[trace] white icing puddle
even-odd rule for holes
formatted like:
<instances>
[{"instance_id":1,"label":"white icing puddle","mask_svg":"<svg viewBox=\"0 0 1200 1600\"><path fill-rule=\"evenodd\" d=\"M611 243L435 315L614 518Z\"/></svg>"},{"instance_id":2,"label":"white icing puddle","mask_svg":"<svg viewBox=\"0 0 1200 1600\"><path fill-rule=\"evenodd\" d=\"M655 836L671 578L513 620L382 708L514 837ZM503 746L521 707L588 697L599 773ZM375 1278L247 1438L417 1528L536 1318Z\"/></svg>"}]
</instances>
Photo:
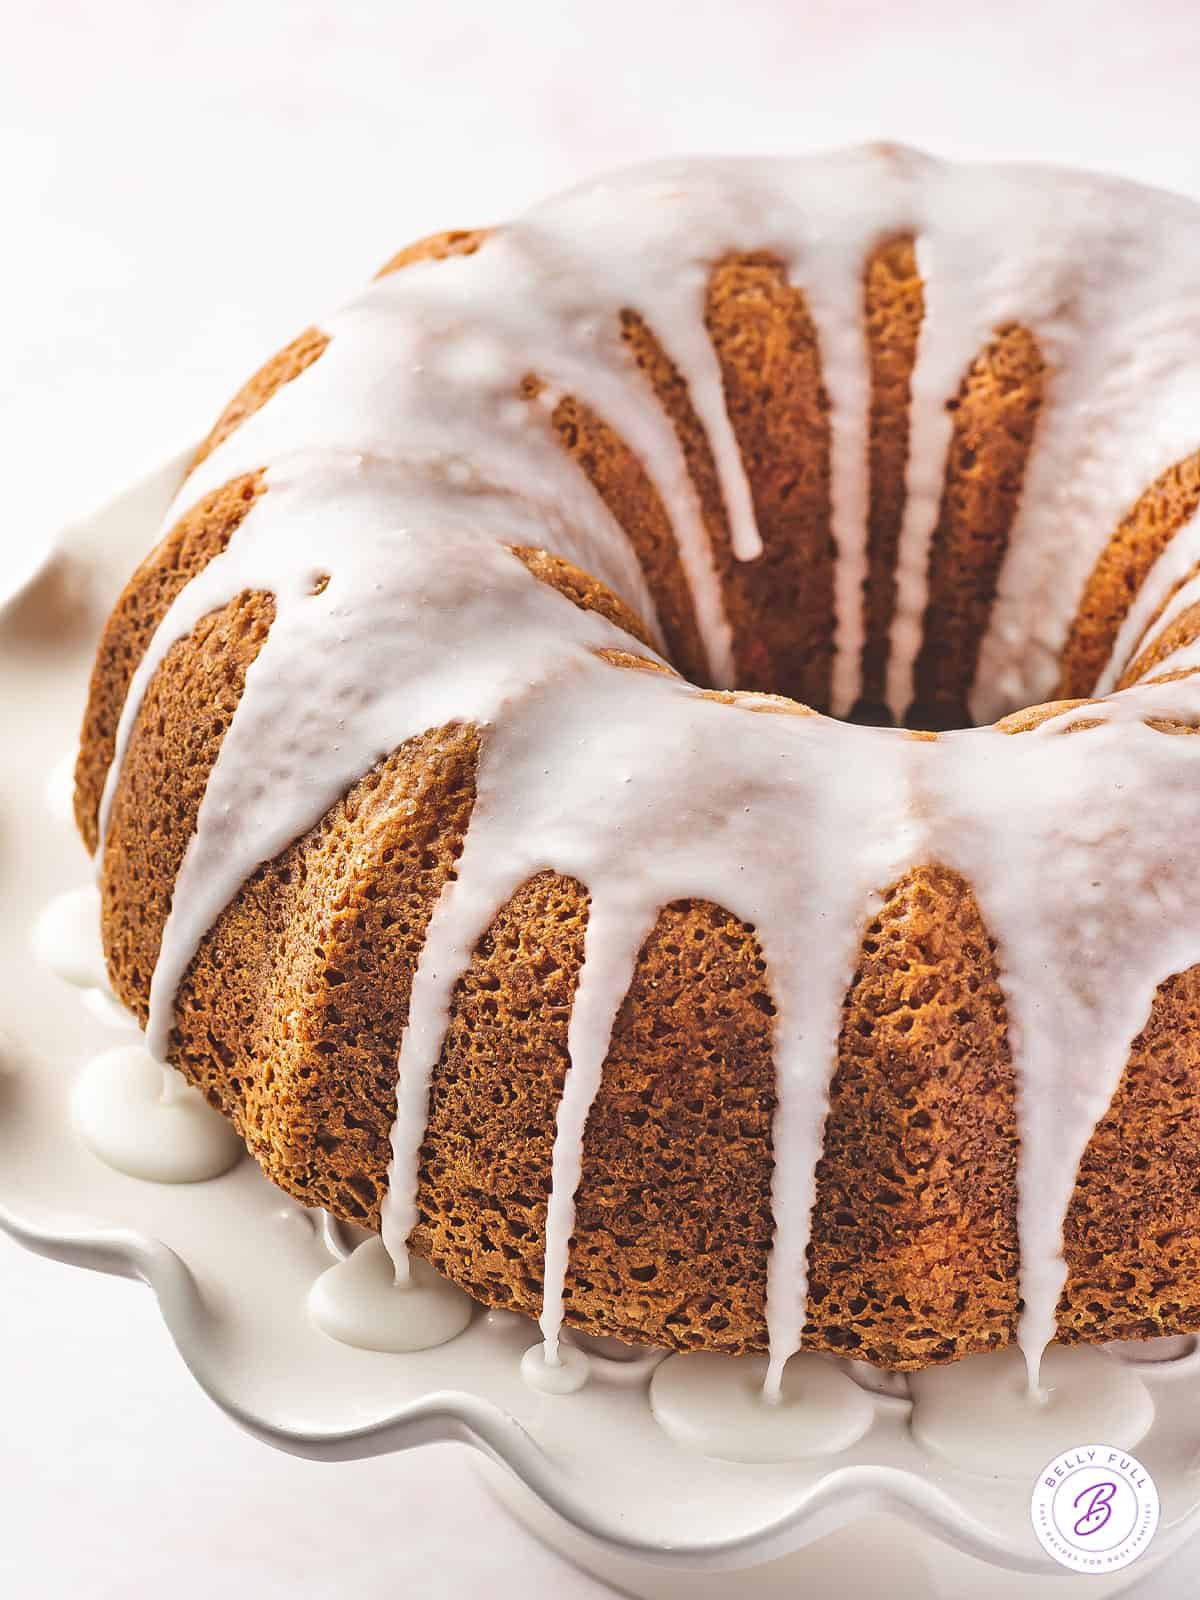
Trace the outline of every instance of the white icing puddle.
<instances>
[{"instance_id":1,"label":"white icing puddle","mask_svg":"<svg viewBox=\"0 0 1200 1600\"><path fill-rule=\"evenodd\" d=\"M837 1453L851 1447L869 1430L875 1415L871 1398L831 1362L817 1355L794 1355L784 1369L779 1400L770 1401L763 1396L768 1360L757 1356L736 1357L702 1352L671 1356L656 1369L650 1385L650 1403L656 1421L675 1442L710 1457L743 1462L784 1462Z\"/></svg>"},{"instance_id":2,"label":"white icing puddle","mask_svg":"<svg viewBox=\"0 0 1200 1600\"><path fill-rule=\"evenodd\" d=\"M93 883L57 896L44 907L34 926L32 937L33 952L37 962L63 981L79 989L82 1004L104 1025L141 1034L136 1018L117 1001L110 988L101 940L99 890ZM59 763L47 787L47 804L54 819L67 825L71 819L70 789L62 795L61 786L70 783L75 760L73 755Z\"/></svg>"},{"instance_id":3,"label":"white icing puddle","mask_svg":"<svg viewBox=\"0 0 1200 1600\"><path fill-rule=\"evenodd\" d=\"M521 1375L526 1384L538 1392L550 1395L561 1396L575 1393L588 1382L592 1363L584 1352L571 1346L564 1340L559 1342L556 1354L552 1356L543 1342L535 1343L526 1350L521 1360Z\"/></svg>"},{"instance_id":4,"label":"white icing puddle","mask_svg":"<svg viewBox=\"0 0 1200 1600\"><path fill-rule=\"evenodd\" d=\"M393 1263L378 1237L371 1237L319 1276L308 1294L308 1312L314 1323L330 1338L359 1349L388 1353L407 1353L443 1345L464 1331L472 1320L474 1305L470 1298L419 1258L411 1258L408 1282L397 1285Z\"/></svg>"},{"instance_id":5,"label":"white icing puddle","mask_svg":"<svg viewBox=\"0 0 1200 1600\"><path fill-rule=\"evenodd\" d=\"M1133 1449L1154 1423L1154 1402L1136 1370L1094 1348L1051 1346L1043 1358L1041 1377L1045 1400L1029 1395L1025 1362L1017 1349L973 1356L947 1366L909 1375L914 1401L911 1428L917 1442L962 1470L994 1476L1028 1479L1049 1459L1083 1439L1097 1438L1118 1449Z\"/></svg>"},{"instance_id":6,"label":"white icing puddle","mask_svg":"<svg viewBox=\"0 0 1200 1600\"><path fill-rule=\"evenodd\" d=\"M72 747L59 759L51 770L46 783L46 800L50 815L55 822L68 826L73 826L74 814L74 776L78 752Z\"/></svg>"},{"instance_id":7,"label":"white icing puddle","mask_svg":"<svg viewBox=\"0 0 1200 1600\"><path fill-rule=\"evenodd\" d=\"M58 977L77 988L108 990L108 978L100 936L100 895L95 884L61 894L44 907L34 927L33 944L35 958Z\"/></svg>"},{"instance_id":8,"label":"white icing puddle","mask_svg":"<svg viewBox=\"0 0 1200 1600\"><path fill-rule=\"evenodd\" d=\"M175 1073L165 1071L140 1044L114 1049L92 1060L84 1070L71 1096L71 1114L77 1132L96 1156L112 1168L131 1177L167 1184L192 1183L219 1177L244 1156L244 1145L229 1123Z\"/></svg>"}]
</instances>

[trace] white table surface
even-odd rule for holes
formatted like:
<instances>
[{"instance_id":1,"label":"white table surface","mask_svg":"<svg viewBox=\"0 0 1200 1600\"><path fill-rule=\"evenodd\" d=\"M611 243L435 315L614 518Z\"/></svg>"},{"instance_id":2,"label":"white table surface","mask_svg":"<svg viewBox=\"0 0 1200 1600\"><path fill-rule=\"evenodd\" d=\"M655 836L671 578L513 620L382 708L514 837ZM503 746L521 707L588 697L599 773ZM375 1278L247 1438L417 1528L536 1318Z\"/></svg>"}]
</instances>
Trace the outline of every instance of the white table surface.
<instances>
[{"instance_id":1,"label":"white table surface","mask_svg":"<svg viewBox=\"0 0 1200 1600\"><path fill-rule=\"evenodd\" d=\"M208 426L228 395L264 356L353 289L400 245L436 228L485 224L599 167L672 152L792 151L875 137L901 138L946 153L1040 158L1106 168L1200 195L1200 21L1185 3L924 3L601 0L597 5L283 0L48 0L9 8L0 53L0 302L6 309L0 384L0 451L5 464L0 546L39 539ZM449 1600L475 1593L582 1600L607 1592L547 1556L494 1512L452 1447L336 1468L285 1458L239 1434L192 1387L144 1290L33 1259L0 1241L0 1593L5 1600L254 1594L260 1600L409 1596ZM1136 1589L1137 1600L1183 1600L1200 1586L1200 1546Z\"/></svg>"}]
</instances>

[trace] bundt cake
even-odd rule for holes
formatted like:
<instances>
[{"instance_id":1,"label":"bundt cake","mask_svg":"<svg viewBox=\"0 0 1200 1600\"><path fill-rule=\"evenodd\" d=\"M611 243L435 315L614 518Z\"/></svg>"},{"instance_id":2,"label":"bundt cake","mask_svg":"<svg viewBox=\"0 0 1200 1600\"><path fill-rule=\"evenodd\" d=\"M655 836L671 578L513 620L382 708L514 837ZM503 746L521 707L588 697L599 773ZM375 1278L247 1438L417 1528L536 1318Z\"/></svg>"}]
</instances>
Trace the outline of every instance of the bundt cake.
<instances>
[{"instance_id":1,"label":"bundt cake","mask_svg":"<svg viewBox=\"0 0 1200 1600\"><path fill-rule=\"evenodd\" d=\"M539 1316L551 1354L561 1326L679 1349L771 1352L773 1373L802 1343L906 1370L1019 1341L1034 1369L1048 1339L1097 1341L1200 1329L1200 945L1190 851L1199 828L1200 665L1200 210L1120 181L1036 167L955 165L881 146L800 160L669 162L591 182L498 229L444 233L401 252L359 299L279 352L236 396L199 449L160 539L121 595L99 645L77 769L77 821L98 863L111 984L165 1058L229 1117L269 1177L303 1202L382 1233L400 1274L413 1250L483 1303Z\"/></svg>"}]
</instances>

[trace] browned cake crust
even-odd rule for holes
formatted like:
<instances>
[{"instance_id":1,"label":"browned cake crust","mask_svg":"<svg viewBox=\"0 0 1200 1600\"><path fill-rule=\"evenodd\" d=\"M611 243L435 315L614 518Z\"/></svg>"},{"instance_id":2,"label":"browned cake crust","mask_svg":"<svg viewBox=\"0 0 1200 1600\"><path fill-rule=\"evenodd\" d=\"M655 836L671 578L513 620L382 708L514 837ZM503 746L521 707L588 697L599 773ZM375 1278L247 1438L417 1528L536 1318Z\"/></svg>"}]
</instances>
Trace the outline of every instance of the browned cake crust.
<instances>
[{"instance_id":1,"label":"browned cake crust","mask_svg":"<svg viewBox=\"0 0 1200 1600\"><path fill-rule=\"evenodd\" d=\"M398 252L377 272L377 277L384 277L407 266L426 261L441 261L453 256L473 255L478 250L492 230L482 229L441 231L417 241Z\"/></svg>"},{"instance_id":2,"label":"browned cake crust","mask_svg":"<svg viewBox=\"0 0 1200 1600\"><path fill-rule=\"evenodd\" d=\"M1191 644L1200 634L1200 603L1183 608L1156 638L1151 645L1140 651L1121 674L1117 684L1119 690L1150 676L1158 664L1174 652Z\"/></svg>"},{"instance_id":3,"label":"browned cake crust","mask_svg":"<svg viewBox=\"0 0 1200 1600\"><path fill-rule=\"evenodd\" d=\"M865 585L865 638L862 656L862 691L858 715L868 720L888 722L885 691L889 634L895 606L897 558L906 498L905 477L908 459L911 382L924 310L924 297L911 236L903 235L881 242L869 257L864 277L863 308L870 372L870 400L867 468L869 499L867 550L868 567Z\"/></svg>"},{"instance_id":4,"label":"browned cake crust","mask_svg":"<svg viewBox=\"0 0 1200 1600\"><path fill-rule=\"evenodd\" d=\"M970 723L967 701L1020 493L1044 391L1045 366L1035 338L1023 326L1012 325L1000 329L966 374L956 398L949 402L953 425L942 504L931 541L928 601L922 647L914 669L915 703L907 719L914 727L956 728Z\"/></svg>"},{"instance_id":5,"label":"browned cake crust","mask_svg":"<svg viewBox=\"0 0 1200 1600\"><path fill-rule=\"evenodd\" d=\"M550 421L559 441L582 469L612 515L627 532L638 557L659 621L668 654L684 675L697 682L708 682L708 665L678 551L665 508L644 469L609 424L571 395L557 402ZM522 385L523 396L533 402L541 390L540 379L529 374Z\"/></svg>"},{"instance_id":6,"label":"browned cake crust","mask_svg":"<svg viewBox=\"0 0 1200 1600\"><path fill-rule=\"evenodd\" d=\"M904 1370L1007 1344L1018 1318L1013 1072L994 950L968 883L933 862L892 885L864 936L844 1010L810 1244L807 1344ZM415 969L434 902L454 870L472 810L478 738L471 726L447 725L409 741L359 781L312 830L254 873L203 940L179 991L170 1058L230 1117L269 1176L304 1203L378 1229L396 1095L396 1063ZM755 932L718 906L686 900L663 908L621 1009L586 1134L566 1297L566 1321L590 1332L684 1348L762 1350L767 1253L771 1242L772 1004ZM500 910L454 992L449 1029L431 1087L413 1248L485 1303L538 1313L551 1150L589 899L578 882L543 872ZM746 254L717 265L707 317L765 540L762 561L736 565L710 450L685 388L649 328L630 312L623 335L675 427L693 473L730 605L737 664L746 684L825 704L829 690L833 561L829 508L829 418L811 317L773 258ZM1163 984L1112 1107L1090 1141L1068 1219L1060 1337L1093 1340L1199 1328L1196 1085L1200 1077L1200 967ZM249 592L206 618L168 652L140 707L115 792L102 873L104 937L114 989L142 1020L177 868L247 671L272 625L272 597ZM965 700L1046 378L1036 343L1018 327L1002 329L965 376L956 404L952 469L931 558L931 586L963 596L962 609L918 671L919 694L940 707ZM102 639L83 735L76 796L80 827L90 847L121 704L135 664L178 589L226 544L265 482L251 474L206 497L177 524L130 582ZM923 305L910 239L883 241L864 278L872 383L868 682L881 687L908 434L887 408L906 399ZM700 680L707 668L666 516L643 470L610 427L568 396L547 422L628 533L642 560L673 664ZM1197 502L1197 467L1188 462L1138 501L1096 571L1063 668L1064 693L1085 693L1128 605L1129 574ZM613 670L664 669L644 656L646 624L598 582L552 553L522 548L512 555L574 604L602 612L630 635L630 650L604 653ZM310 331L245 386L205 449L321 356L328 340ZM441 234L396 256L385 271L487 247L484 232ZM1015 737L1063 707L1031 708L1000 725Z\"/></svg>"},{"instance_id":7,"label":"browned cake crust","mask_svg":"<svg viewBox=\"0 0 1200 1600\"><path fill-rule=\"evenodd\" d=\"M833 652L834 562L830 494L831 431L828 399L822 386L816 331L802 293L788 284L781 265L766 255L731 257L716 268L709 289L706 324L720 363L728 413L748 475L764 556L753 563L734 562L710 456L705 462L702 489L712 522L720 519L721 537L718 548L727 607L735 632L735 662L740 686L787 694L817 709L828 709Z\"/></svg>"},{"instance_id":8,"label":"browned cake crust","mask_svg":"<svg viewBox=\"0 0 1200 1600\"><path fill-rule=\"evenodd\" d=\"M114 751L117 727L130 681L154 631L178 593L216 555L223 550L262 487L260 474L238 478L203 499L175 525L133 574L106 624L94 665L75 775L75 816L87 848L94 853L98 844L98 818L101 796Z\"/></svg>"}]
</instances>

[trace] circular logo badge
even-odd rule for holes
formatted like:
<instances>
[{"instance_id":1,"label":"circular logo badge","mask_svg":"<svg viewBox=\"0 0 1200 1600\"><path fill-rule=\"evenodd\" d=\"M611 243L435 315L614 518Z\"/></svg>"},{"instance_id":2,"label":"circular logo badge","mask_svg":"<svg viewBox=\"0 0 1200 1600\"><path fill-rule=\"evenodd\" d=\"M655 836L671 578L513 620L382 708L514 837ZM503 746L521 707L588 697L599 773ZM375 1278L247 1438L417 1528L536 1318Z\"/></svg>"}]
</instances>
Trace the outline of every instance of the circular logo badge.
<instances>
[{"instance_id":1,"label":"circular logo badge","mask_svg":"<svg viewBox=\"0 0 1200 1600\"><path fill-rule=\"evenodd\" d=\"M1106 1573L1125 1567L1142 1555L1153 1539L1159 1520L1159 1495L1149 1472L1133 1454L1106 1445L1086 1444L1060 1453L1039 1474L1033 1489L1030 1512L1034 1531L1046 1552L1062 1566L1081 1572Z\"/></svg>"}]
</instances>

